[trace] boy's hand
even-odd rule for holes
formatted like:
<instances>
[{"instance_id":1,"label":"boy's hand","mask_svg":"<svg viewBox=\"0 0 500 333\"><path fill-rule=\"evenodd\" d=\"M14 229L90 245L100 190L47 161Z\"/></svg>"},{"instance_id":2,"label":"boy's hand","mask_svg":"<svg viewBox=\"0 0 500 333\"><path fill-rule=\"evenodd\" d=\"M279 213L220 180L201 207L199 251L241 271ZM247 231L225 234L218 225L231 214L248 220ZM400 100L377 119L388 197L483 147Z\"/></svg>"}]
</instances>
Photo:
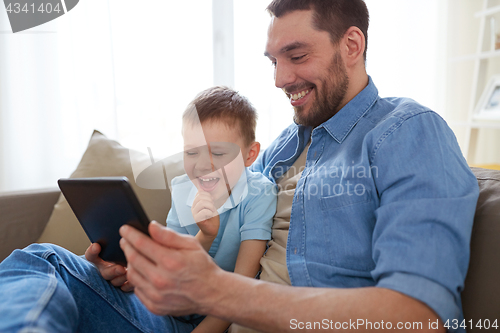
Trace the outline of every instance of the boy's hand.
<instances>
[{"instance_id":1,"label":"boy's hand","mask_svg":"<svg viewBox=\"0 0 500 333\"><path fill-rule=\"evenodd\" d=\"M134 287L127 279L127 268L121 265L110 262L105 261L101 258L99 256L101 249L100 245L97 243L92 243L85 252L85 256L88 261L96 265L100 273L105 280L110 281L112 285L116 287L120 287L123 291L128 292L133 291Z\"/></svg>"},{"instance_id":2,"label":"boy's hand","mask_svg":"<svg viewBox=\"0 0 500 333\"><path fill-rule=\"evenodd\" d=\"M205 237L215 239L218 233L220 220L212 198L210 194L200 189L196 195L191 209L194 219L201 231Z\"/></svg>"},{"instance_id":3,"label":"boy's hand","mask_svg":"<svg viewBox=\"0 0 500 333\"><path fill-rule=\"evenodd\" d=\"M193 202L191 210L195 221L200 229L200 230L195 237L200 243L204 249L208 252L214 240L217 236L219 230L220 220L212 198L210 194L200 189L199 190Z\"/></svg>"}]
</instances>

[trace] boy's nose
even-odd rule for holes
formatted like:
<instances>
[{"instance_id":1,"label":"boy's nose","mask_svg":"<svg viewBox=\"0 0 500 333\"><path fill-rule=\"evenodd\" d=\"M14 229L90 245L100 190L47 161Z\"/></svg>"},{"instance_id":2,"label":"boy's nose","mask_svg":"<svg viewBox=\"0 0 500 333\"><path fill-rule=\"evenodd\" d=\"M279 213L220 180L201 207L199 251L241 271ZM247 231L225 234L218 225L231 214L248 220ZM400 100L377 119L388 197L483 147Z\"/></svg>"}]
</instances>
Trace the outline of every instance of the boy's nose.
<instances>
[{"instance_id":1,"label":"boy's nose","mask_svg":"<svg viewBox=\"0 0 500 333\"><path fill-rule=\"evenodd\" d=\"M201 154L201 155L196 162L195 168L199 171L204 171L209 172L214 171L214 168L210 158L208 154Z\"/></svg>"}]
</instances>

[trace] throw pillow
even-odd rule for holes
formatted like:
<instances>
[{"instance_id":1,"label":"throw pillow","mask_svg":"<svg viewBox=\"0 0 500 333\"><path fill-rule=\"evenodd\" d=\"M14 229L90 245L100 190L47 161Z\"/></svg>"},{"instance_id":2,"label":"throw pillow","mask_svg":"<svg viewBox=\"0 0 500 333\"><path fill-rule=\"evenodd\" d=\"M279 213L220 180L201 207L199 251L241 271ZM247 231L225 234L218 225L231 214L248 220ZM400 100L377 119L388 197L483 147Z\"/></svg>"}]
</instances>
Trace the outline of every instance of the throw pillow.
<instances>
[{"instance_id":1,"label":"throw pillow","mask_svg":"<svg viewBox=\"0 0 500 333\"><path fill-rule=\"evenodd\" d=\"M98 131L94 131L90 140L88 147L75 171L71 174L70 178L80 178L114 176L124 176L128 178L132 187L149 218L164 224L171 204L170 191L165 188L165 182L161 174L155 186L148 185L140 187L136 183L134 175L138 175L144 169L152 167L150 157L146 154L127 149L115 141L108 138ZM59 245L77 254L83 254L90 244L89 240L62 194L55 206L48 223L37 242L42 243L51 243ZM182 161L176 160L168 162L163 161L169 174L183 174ZM147 177L151 182L152 177Z\"/></svg>"}]
</instances>

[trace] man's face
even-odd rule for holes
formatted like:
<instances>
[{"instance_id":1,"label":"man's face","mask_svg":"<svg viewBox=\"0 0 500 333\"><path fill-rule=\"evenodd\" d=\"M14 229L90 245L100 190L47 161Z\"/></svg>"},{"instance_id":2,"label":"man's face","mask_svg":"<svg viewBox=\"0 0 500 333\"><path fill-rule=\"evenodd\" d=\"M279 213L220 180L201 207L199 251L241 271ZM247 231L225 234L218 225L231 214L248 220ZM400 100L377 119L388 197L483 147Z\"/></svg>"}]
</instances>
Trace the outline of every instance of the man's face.
<instances>
[{"instance_id":1,"label":"man's face","mask_svg":"<svg viewBox=\"0 0 500 333\"><path fill-rule=\"evenodd\" d=\"M296 122L303 125L316 127L334 115L345 103L345 97L349 83L347 72L338 46L334 46L331 42L329 33L325 31L319 31L313 28L313 10L306 11L295 11L278 18L274 17L270 25L268 33L268 40L265 53L275 66L275 85L283 89L294 109Z\"/></svg>"},{"instance_id":2,"label":"man's face","mask_svg":"<svg viewBox=\"0 0 500 333\"><path fill-rule=\"evenodd\" d=\"M183 124L184 152L184 168L188 176L199 191L204 191L210 193L217 208L221 206L227 199L231 190L237 183L245 167L243 156L249 153L247 148L236 126L230 127L223 122L207 121L200 125L187 123Z\"/></svg>"}]
</instances>

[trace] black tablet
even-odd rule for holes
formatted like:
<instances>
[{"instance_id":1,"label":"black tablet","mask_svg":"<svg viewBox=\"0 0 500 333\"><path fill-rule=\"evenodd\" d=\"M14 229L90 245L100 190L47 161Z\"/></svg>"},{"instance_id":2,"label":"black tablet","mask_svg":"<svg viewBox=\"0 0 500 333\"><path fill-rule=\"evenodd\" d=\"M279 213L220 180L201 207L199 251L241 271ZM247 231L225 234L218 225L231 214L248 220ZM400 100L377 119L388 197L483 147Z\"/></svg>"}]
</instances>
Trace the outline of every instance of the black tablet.
<instances>
[{"instance_id":1,"label":"black tablet","mask_svg":"<svg viewBox=\"0 0 500 333\"><path fill-rule=\"evenodd\" d=\"M119 229L123 224L129 224L149 236L148 229L149 220L131 187L126 177L103 177L101 178L84 178L62 179L58 181L59 187L90 240L91 242L100 244L101 248L100 256L103 260L117 263L126 266L127 262L124 254L119 245L120 236Z\"/></svg>"}]
</instances>

